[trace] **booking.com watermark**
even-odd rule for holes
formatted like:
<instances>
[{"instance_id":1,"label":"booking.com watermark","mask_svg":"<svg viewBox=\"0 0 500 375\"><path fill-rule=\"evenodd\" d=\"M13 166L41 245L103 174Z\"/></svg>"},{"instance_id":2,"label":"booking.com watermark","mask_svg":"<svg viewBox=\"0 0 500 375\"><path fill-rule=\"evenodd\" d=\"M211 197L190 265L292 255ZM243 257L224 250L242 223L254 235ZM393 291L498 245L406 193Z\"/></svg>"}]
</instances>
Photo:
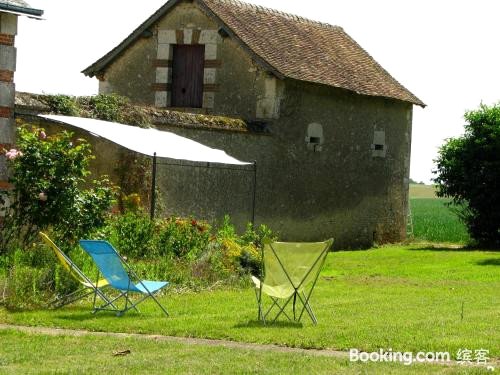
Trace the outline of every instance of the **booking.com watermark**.
<instances>
[{"instance_id":1,"label":"booking.com watermark","mask_svg":"<svg viewBox=\"0 0 500 375\"><path fill-rule=\"evenodd\" d=\"M423 351L415 353L411 352L404 352L394 351L390 349L380 349L374 352L366 352L355 349L349 349L349 358L351 362L397 362L406 365L410 365L414 363L436 363L449 364L453 363L451 352L425 352ZM459 349L455 356L456 363L463 365L480 365L485 366L489 371L494 371L494 367L488 365L489 357L489 350L483 349L469 350L471 349Z\"/></svg>"}]
</instances>

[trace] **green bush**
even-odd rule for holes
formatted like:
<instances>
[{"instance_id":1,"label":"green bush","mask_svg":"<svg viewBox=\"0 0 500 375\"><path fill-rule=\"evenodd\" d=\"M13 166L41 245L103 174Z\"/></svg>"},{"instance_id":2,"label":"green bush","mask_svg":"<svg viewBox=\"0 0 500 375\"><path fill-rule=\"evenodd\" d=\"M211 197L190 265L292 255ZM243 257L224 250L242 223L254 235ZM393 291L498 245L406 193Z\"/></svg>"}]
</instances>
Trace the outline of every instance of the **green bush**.
<instances>
[{"instance_id":1,"label":"green bush","mask_svg":"<svg viewBox=\"0 0 500 375\"><path fill-rule=\"evenodd\" d=\"M468 122L465 126L465 135L449 140L440 148L437 162L436 179L438 196L450 198L460 217L466 225L471 236L479 245L489 247L500 248L500 103L490 107L482 104L478 110L467 112L464 117Z\"/></svg>"},{"instance_id":2,"label":"green bush","mask_svg":"<svg viewBox=\"0 0 500 375\"><path fill-rule=\"evenodd\" d=\"M11 173L10 181L14 186L9 198L11 205L4 209L5 219L2 228L2 237L0 241L0 254L4 253L10 248L23 248L34 241L38 231L52 227L67 241L74 241L100 226L104 225L106 213L113 200L113 190L108 180L104 178L92 182L87 190L82 188L89 174L88 167L92 156L90 146L84 139L73 142L71 133L63 132L53 136L47 137L42 129L23 127L18 130L17 148L6 152L9 169Z\"/></svg>"},{"instance_id":3,"label":"green bush","mask_svg":"<svg viewBox=\"0 0 500 375\"><path fill-rule=\"evenodd\" d=\"M221 274L226 276L237 273L251 273L257 276L260 272L261 262L261 251L264 239L276 240L276 237L268 227L262 225L255 231L251 223L248 224L245 232L242 236L238 236L229 216L225 216L223 221L217 232L211 247L208 251L211 253L209 260L212 269Z\"/></svg>"},{"instance_id":4,"label":"green bush","mask_svg":"<svg viewBox=\"0 0 500 375\"><path fill-rule=\"evenodd\" d=\"M127 98L114 94L99 94L99 95L88 97L88 103L89 107L94 117L102 120L114 122L123 122L123 107L129 102Z\"/></svg>"},{"instance_id":5,"label":"green bush","mask_svg":"<svg viewBox=\"0 0 500 375\"><path fill-rule=\"evenodd\" d=\"M87 117L100 119L105 121L118 122L141 127L146 127L150 126L151 120L151 116L146 109L134 106L130 103L128 98L115 94L100 94L95 96L88 96L76 97L65 95L39 95L38 98L50 108L51 112L62 115Z\"/></svg>"},{"instance_id":6,"label":"green bush","mask_svg":"<svg viewBox=\"0 0 500 375\"><path fill-rule=\"evenodd\" d=\"M74 116L80 116L80 110L77 102L77 98L72 96L64 95L43 95L39 97L43 102L49 106L51 111L61 115Z\"/></svg>"},{"instance_id":7,"label":"green bush","mask_svg":"<svg viewBox=\"0 0 500 375\"><path fill-rule=\"evenodd\" d=\"M116 247L122 255L135 258L145 258L143 257L153 258L158 254L154 246L155 242L155 222L150 220L148 216L141 211L129 211L121 215L117 215L110 218L106 227L100 233L99 238L106 239Z\"/></svg>"},{"instance_id":8,"label":"green bush","mask_svg":"<svg viewBox=\"0 0 500 375\"><path fill-rule=\"evenodd\" d=\"M44 246L38 244L30 246L28 249L18 249L12 252L6 257L8 266L4 289L6 298L3 302L7 308L30 308L43 307L57 295L64 295L74 290L78 287L78 283L67 273L57 261L52 251Z\"/></svg>"},{"instance_id":9,"label":"green bush","mask_svg":"<svg viewBox=\"0 0 500 375\"><path fill-rule=\"evenodd\" d=\"M207 248L210 238L210 231L211 227L206 223L191 218L185 219L171 217L165 220L159 220L157 227L158 237L156 243L156 247L159 255L181 258L190 261L195 260L203 250Z\"/></svg>"},{"instance_id":10,"label":"green bush","mask_svg":"<svg viewBox=\"0 0 500 375\"><path fill-rule=\"evenodd\" d=\"M109 240L120 253L125 256L132 267L144 279L168 280L178 292L186 289L195 290L225 285L238 286L248 283L248 273L258 274L261 254L260 247L264 237L274 238L268 227L262 226L255 231L250 224L243 235L238 235L228 216L218 227L212 227L206 223L190 218L174 218L150 220L144 212L135 209L124 214L109 217L105 226L89 234L88 238ZM0 279L7 279L5 290L8 298L4 303L10 308L30 308L44 306L54 297L66 295L80 286L61 266L50 248L37 243L0 257L0 265L5 271L3 277L0 269ZM91 258L80 248L67 241L55 232L49 233L56 243L78 266L87 275L92 278L97 277L97 270Z\"/></svg>"}]
</instances>

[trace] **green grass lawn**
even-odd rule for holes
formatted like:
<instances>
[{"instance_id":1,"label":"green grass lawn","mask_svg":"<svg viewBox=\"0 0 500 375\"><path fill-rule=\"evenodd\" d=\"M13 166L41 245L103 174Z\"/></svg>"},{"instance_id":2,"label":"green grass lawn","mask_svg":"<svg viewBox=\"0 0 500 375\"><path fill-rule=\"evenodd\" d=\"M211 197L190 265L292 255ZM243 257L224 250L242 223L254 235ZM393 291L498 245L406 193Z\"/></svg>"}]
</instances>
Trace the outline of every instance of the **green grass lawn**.
<instances>
[{"instance_id":1,"label":"green grass lawn","mask_svg":"<svg viewBox=\"0 0 500 375\"><path fill-rule=\"evenodd\" d=\"M484 368L448 367L440 365L431 365L415 364L408 366L398 363L369 363L351 362L347 359L324 357L302 354L239 348L227 348L218 346L198 345L124 337L93 337L53 336L22 333L11 330L0 331L0 373L38 374L43 373L70 373L93 374L101 373L114 374L118 373L131 374L157 373L176 374L247 374L251 373L266 374L407 374L458 374L485 373ZM130 354L123 356L113 356L113 352L130 350Z\"/></svg>"},{"instance_id":2,"label":"green grass lawn","mask_svg":"<svg viewBox=\"0 0 500 375\"><path fill-rule=\"evenodd\" d=\"M405 352L449 351L454 359L459 349L487 349L497 368L500 354L500 252L467 251L455 248L470 241L465 228L445 205L445 200L435 198L433 187L417 185L410 190L415 240L424 243L405 246L389 246L371 250L330 253L311 302L320 323L314 327L306 317L301 324L281 322L264 326L256 320L257 312L253 289L242 289L176 293L172 290L160 298L172 314L167 319L151 301L141 305L141 313L131 312L120 318L111 313L90 314L90 300L58 310L10 311L0 307L0 323L88 330L93 331L157 334L184 337L222 339L248 343L271 344L292 347L343 350L354 348L369 352L381 349ZM320 357L304 354L154 340L134 337L56 336L0 330L0 373L159 373L373 373L377 374L486 373L486 369L454 366L377 363L351 363L345 358ZM113 350L130 349L132 354L122 357L113 357ZM4 276L0 275L0 289Z\"/></svg>"},{"instance_id":3,"label":"green grass lawn","mask_svg":"<svg viewBox=\"0 0 500 375\"><path fill-rule=\"evenodd\" d=\"M307 319L301 324L283 323L265 326L256 321L257 313L253 291L249 289L166 295L161 298L172 314L170 318L163 317L152 302L144 304L141 315L133 312L119 318L107 313L91 314L89 303L75 305L54 311L46 310L11 312L0 308L0 322L28 325L76 328L99 331L149 333L189 337L217 338L254 343L268 343L305 348L328 348L342 350L353 348L369 351L392 348L393 351L448 351L454 356L458 349L488 349L491 357L500 358L500 254L493 252L480 251L436 250L416 246L405 247L392 246L368 251L349 251L330 254L312 300L320 324L313 326Z\"/></svg>"}]
</instances>

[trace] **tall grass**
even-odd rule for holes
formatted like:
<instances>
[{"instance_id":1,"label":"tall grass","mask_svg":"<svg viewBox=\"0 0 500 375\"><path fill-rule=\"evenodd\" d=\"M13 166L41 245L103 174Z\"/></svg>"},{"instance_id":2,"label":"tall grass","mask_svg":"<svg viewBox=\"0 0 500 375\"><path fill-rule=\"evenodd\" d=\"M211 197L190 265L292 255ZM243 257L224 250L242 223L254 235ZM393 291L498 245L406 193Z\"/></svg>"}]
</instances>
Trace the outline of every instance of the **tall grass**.
<instances>
[{"instance_id":1,"label":"tall grass","mask_svg":"<svg viewBox=\"0 0 500 375\"><path fill-rule=\"evenodd\" d=\"M424 241L454 243L466 244L471 240L463 223L459 221L457 215L445 204L449 201L447 199L427 198L412 198L410 201L413 224L413 231L414 239Z\"/></svg>"}]
</instances>

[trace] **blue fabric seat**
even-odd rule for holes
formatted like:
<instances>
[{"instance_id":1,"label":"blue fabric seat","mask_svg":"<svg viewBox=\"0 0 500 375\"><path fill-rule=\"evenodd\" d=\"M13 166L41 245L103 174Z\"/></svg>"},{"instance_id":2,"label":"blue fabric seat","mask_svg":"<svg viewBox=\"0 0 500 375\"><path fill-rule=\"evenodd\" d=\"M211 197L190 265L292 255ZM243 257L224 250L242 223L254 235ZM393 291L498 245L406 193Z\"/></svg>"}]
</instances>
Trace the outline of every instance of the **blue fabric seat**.
<instances>
[{"instance_id":1,"label":"blue fabric seat","mask_svg":"<svg viewBox=\"0 0 500 375\"><path fill-rule=\"evenodd\" d=\"M160 303L155 296L160 290L170 284L166 281L157 281L141 280L110 243L106 241L96 240L80 240L80 245L93 259L102 275L108 282L110 287L121 292L118 297L116 297L101 306L94 308L94 312L104 310L117 312L118 315L122 315L129 310L132 309L138 310L136 306L150 296L168 317L168 312ZM129 297L130 292L140 293L144 296L136 302L132 302ZM122 298L126 301L123 309L116 308L111 304Z\"/></svg>"}]
</instances>

